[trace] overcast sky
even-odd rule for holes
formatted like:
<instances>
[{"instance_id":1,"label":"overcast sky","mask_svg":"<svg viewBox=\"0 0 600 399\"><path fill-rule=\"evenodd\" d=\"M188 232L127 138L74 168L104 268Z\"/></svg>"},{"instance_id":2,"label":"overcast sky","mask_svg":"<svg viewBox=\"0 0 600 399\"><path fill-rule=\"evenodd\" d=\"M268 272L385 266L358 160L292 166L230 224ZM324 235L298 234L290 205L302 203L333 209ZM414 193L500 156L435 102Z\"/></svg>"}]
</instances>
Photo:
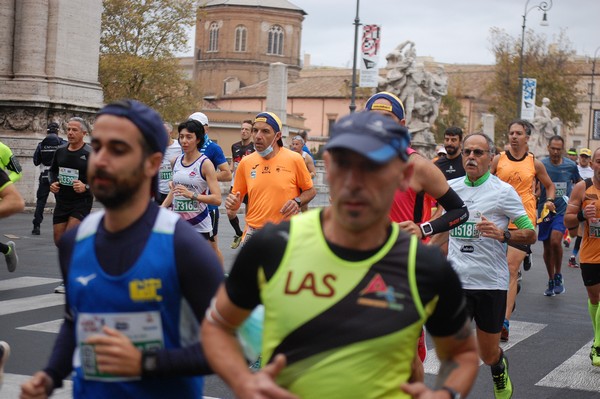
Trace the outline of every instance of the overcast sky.
<instances>
[{"instance_id":1,"label":"overcast sky","mask_svg":"<svg viewBox=\"0 0 600 399\"><path fill-rule=\"evenodd\" d=\"M379 66L385 67L385 55L405 39L415 42L418 56L433 56L436 61L446 63L461 63L494 64L494 57L490 50L490 28L495 27L502 29L515 38L520 38L522 21L526 0L361 0L359 16L361 24L377 24L382 26L380 59ZM330 66L351 67L354 36L354 20L356 13L356 0L289 0L294 4L303 9L307 14L303 23L302 44L302 54L307 53L311 54L311 64L317 66ZM549 27L540 26L543 12L533 8L527 15L527 29L533 29L536 33L545 35L548 43L564 29L577 54L591 56L600 45L600 0L554 0L552 8L548 12ZM537 0L529 0L528 9L541 3ZM363 32L359 30L359 40Z\"/></svg>"}]
</instances>

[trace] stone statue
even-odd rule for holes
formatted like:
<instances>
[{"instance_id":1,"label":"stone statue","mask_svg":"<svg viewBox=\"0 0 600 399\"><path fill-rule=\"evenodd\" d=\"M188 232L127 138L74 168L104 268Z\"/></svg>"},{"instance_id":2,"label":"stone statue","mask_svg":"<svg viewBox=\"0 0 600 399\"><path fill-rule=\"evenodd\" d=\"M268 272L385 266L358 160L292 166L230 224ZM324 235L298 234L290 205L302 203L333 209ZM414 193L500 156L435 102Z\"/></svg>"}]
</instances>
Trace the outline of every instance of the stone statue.
<instances>
[{"instance_id":1,"label":"stone statue","mask_svg":"<svg viewBox=\"0 0 600 399\"><path fill-rule=\"evenodd\" d=\"M552 113L548 106L550 104L550 100L546 97L542 99L542 106L536 106L533 121L532 119L533 128L529 142L529 149L534 155L539 156L547 155L547 147L549 143L549 139L553 136L560 133L560 129L561 123L560 119L556 117L552 117Z\"/></svg>"},{"instance_id":2,"label":"stone statue","mask_svg":"<svg viewBox=\"0 0 600 399\"><path fill-rule=\"evenodd\" d=\"M425 155L434 155L435 141L431 129L438 115L442 97L447 94L448 84L448 78L442 66L438 66L434 73L426 70L424 64L417 62L417 54L414 42L408 40L401 43L386 56L388 71L385 78L380 78L378 90L391 92L397 95L403 103L405 108L405 119L412 136L412 145L417 147Z\"/></svg>"}]
</instances>

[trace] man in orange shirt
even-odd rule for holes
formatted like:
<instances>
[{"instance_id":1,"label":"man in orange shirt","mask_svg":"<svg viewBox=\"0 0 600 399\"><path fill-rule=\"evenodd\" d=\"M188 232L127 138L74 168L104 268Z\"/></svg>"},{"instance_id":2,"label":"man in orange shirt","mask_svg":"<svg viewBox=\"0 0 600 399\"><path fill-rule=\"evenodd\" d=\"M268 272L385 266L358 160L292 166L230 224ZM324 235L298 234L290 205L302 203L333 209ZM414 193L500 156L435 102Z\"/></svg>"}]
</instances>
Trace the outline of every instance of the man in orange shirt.
<instances>
[{"instance_id":1,"label":"man in orange shirt","mask_svg":"<svg viewBox=\"0 0 600 399\"><path fill-rule=\"evenodd\" d=\"M241 160L236 171L232 191L225 200L227 211L237 211L241 204L241 199L248 194L248 205L246 219L246 227L244 242L257 230L262 228L267 222L278 223L289 218L300 211L301 206L308 204L314 197L316 193L312 180L301 155L283 147L281 121L273 112L262 112L257 115L253 123L252 134L256 151Z\"/></svg>"},{"instance_id":2,"label":"man in orange shirt","mask_svg":"<svg viewBox=\"0 0 600 399\"><path fill-rule=\"evenodd\" d=\"M593 152L592 162L593 176L577 183L574 187L564 217L565 224L573 232L577 231L580 223L584 223L583 237L580 252L580 263L582 278L588 294L588 309L592 323L594 335L590 356L593 366L600 367L600 314L599 310L600 294L600 166L600 147Z\"/></svg>"}]
</instances>

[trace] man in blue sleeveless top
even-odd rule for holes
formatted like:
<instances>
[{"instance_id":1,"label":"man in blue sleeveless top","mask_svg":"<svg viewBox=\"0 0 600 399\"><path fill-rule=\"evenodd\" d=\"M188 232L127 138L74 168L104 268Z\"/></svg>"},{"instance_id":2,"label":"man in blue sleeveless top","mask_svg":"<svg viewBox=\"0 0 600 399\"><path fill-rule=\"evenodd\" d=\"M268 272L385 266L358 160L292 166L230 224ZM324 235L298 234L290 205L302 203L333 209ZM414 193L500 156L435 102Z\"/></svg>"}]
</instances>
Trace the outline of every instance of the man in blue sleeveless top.
<instances>
[{"instance_id":1,"label":"man in blue sleeveless top","mask_svg":"<svg viewBox=\"0 0 600 399\"><path fill-rule=\"evenodd\" d=\"M161 118L154 110L136 101L127 100L107 105L99 111L92 135L88 172L88 179L93 195L104 205L105 210L91 214L77 227L66 232L58 243L60 263L66 289L66 306L65 318L47 366L22 385L21 398L48 397L73 370L73 397L78 398L120 398L124 397L163 398L167 397L188 398L202 398L203 375L211 372L206 362L198 338L198 327L211 298L223 278L220 263L208 243L178 216L157 206L151 199L152 185L157 176L167 142Z\"/></svg>"}]
</instances>

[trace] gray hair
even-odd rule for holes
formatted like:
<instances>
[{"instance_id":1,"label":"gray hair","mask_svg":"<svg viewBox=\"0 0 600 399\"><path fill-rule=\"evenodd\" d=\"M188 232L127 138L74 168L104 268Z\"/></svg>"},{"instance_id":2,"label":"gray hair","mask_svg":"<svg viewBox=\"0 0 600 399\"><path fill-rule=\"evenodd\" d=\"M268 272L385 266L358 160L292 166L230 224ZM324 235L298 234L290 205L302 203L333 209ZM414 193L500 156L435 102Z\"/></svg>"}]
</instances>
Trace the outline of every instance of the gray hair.
<instances>
[{"instance_id":1,"label":"gray hair","mask_svg":"<svg viewBox=\"0 0 600 399\"><path fill-rule=\"evenodd\" d=\"M305 142L301 135L295 135L297 136L293 137L292 141L296 140L301 142L303 145Z\"/></svg>"},{"instance_id":2,"label":"gray hair","mask_svg":"<svg viewBox=\"0 0 600 399\"><path fill-rule=\"evenodd\" d=\"M80 117L71 117L68 122L77 122L80 124L81 128L85 133L89 134L91 131L89 123L84 119Z\"/></svg>"},{"instance_id":3,"label":"gray hair","mask_svg":"<svg viewBox=\"0 0 600 399\"><path fill-rule=\"evenodd\" d=\"M491 138L489 136L482 132L474 132L476 133L471 133L465 136L464 140L463 141L463 146L465 146L468 139L473 136L478 136L482 137L486 140L490 153L493 157L496 151L495 145Z\"/></svg>"}]
</instances>

